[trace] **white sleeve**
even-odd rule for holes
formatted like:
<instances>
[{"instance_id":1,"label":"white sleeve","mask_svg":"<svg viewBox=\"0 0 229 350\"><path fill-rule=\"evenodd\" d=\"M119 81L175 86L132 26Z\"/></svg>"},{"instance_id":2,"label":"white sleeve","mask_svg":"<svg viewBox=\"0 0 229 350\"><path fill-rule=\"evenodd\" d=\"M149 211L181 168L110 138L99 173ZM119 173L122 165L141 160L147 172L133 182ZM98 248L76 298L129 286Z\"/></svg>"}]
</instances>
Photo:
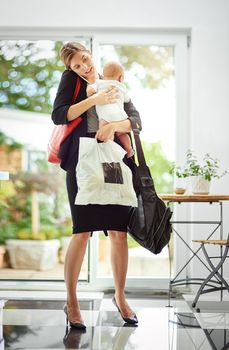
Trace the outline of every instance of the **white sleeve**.
<instances>
[{"instance_id":1,"label":"white sleeve","mask_svg":"<svg viewBox=\"0 0 229 350\"><path fill-rule=\"evenodd\" d=\"M130 95L129 97L127 90L124 94L124 102L127 103L130 101Z\"/></svg>"}]
</instances>

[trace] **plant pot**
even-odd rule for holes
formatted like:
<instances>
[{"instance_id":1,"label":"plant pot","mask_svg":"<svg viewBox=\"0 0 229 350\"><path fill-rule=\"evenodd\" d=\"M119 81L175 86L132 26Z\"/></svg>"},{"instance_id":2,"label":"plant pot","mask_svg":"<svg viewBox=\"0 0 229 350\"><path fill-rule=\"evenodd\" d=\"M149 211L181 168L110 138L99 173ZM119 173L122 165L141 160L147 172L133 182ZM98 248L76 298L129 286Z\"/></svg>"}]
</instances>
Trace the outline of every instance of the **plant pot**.
<instances>
[{"instance_id":1,"label":"plant pot","mask_svg":"<svg viewBox=\"0 0 229 350\"><path fill-rule=\"evenodd\" d=\"M202 176L193 176L192 179L192 190L193 194L205 195L209 194L210 188L210 181L205 180Z\"/></svg>"},{"instance_id":2,"label":"plant pot","mask_svg":"<svg viewBox=\"0 0 229 350\"><path fill-rule=\"evenodd\" d=\"M185 188L177 187L175 188L175 192L177 195L181 195L185 193L186 189Z\"/></svg>"},{"instance_id":3,"label":"plant pot","mask_svg":"<svg viewBox=\"0 0 229 350\"><path fill-rule=\"evenodd\" d=\"M57 262L58 253L59 245L60 245L59 240L55 239L42 241L38 240L26 240L10 239L6 241L6 247L9 253L11 267L17 269L40 270L48 270L54 268Z\"/></svg>"},{"instance_id":4,"label":"plant pot","mask_svg":"<svg viewBox=\"0 0 229 350\"><path fill-rule=\"evenodd\" d=\"M175 193L179 195L184 194L186 190L186 179L184 178L176 178L176 182Z\"/></svg>"},{"instance_id":5,"label":"plant pot","mask_svg":"<svg viewBox=\"0 0 229 350\"><path fill-rule=\"evenodd\" d=\"M6 251L5 247L1 246L0 247L0 268L3 268L4 264L4 256Z\"/></svg>"}]
</instances>

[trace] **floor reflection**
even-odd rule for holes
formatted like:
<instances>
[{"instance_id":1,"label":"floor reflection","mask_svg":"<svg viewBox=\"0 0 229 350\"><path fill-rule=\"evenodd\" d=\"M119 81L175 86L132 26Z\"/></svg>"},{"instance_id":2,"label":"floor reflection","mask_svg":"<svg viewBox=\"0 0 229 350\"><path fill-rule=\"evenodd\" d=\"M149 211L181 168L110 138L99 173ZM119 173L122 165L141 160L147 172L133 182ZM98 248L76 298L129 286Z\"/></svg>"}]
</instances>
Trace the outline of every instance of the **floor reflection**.
<instances>
[{"instance_id":1,"label":"floor reflection","mask_svg":"<svg viewBox=\"0 0 229 350\"><path fill-rule=\"evenodd\" d=\"M181 300L176 301L172 308L166 308L167 301L163 300L141 300L130 300L130 304L136 312L139 320L139 325L132 325L125 324L109 298L105 303L89 301L81 304L82 313L87 319L87 331L81 331L74 329L66 328L64 314L62 310L62 301L22 301L8 302L4 310L3 325L0 340L0 349L76 349L99 350L206 350L216 349L220 350L229 349L229 329L208 329L203 327L204 322L212 326L213 322L219 318L219 314L212 314L212 319L209 315L207 321L200 315L194 314L185 301ZM226 312L223 317L227 318L228 314ZM23 320L26 314L27 320Z\"/></svg>"},{"instance_id":2,"label":"floor reflection","mask_svg":"<svg viewBox=\"0 0 229 350\"><path fill-rule=\"evenodd\" d=\"M86 349L91 348L91 341L93 338L93 336L90 331L92 331L92 329L88 330L79 330L72 328L68 328L67 326L65 335L63 339L63 343L65 347L65 349L71 349L69 348L76 349Z\"/></svg>"},{"instance_id":3,"label":"floor reflection","mask_svg":"<svg viewBox=\"0 0 229 350\"><path fill-rule=\"evenodd\" d=\"M212 349L219 350L224 350L229 349L229 330L227 329L211 329L213 330L208 329L204 329L204 332L207 338L210 345L211 345Z\"/></svg>"}]
</instances>

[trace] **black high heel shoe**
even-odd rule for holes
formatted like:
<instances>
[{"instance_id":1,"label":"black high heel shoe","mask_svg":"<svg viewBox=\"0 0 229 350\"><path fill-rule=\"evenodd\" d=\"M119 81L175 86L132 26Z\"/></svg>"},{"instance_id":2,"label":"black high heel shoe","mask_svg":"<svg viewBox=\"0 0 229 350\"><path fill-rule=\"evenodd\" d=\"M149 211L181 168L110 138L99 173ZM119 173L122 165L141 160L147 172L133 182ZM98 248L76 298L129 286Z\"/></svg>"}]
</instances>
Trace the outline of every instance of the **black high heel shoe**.
<instances>
[{"instance_id":1,"label":"black high heel shoe","mask_svg":"<svg viewBox=\"0 0 229 350\"><path fill-rule=\"evenodd\" d=\"M66 325L68 326L69 323L71 328L72 327L79 330L86 330L86 328L85 324L78 322L75 323L70 321L68 317L67 306L67 304L65 304L63 308L64 311L66 315Z\"/></svg>"},{"instance_id":2,"label":"black high heel shoe","mask_svg":"<svg viewBox=\"0 0 229 350\"><path fill-rule=\"evenodd\" d=\"M127 317L123 317L123 316L120 309L119 308L116 301L115 297L113 297L112 300L113 304L115 305L119 312L122 318L126 323L130 324L134 324L138 323L138 320L136 314L132 315L134 316Z\"/></svg>"}]
</instances>

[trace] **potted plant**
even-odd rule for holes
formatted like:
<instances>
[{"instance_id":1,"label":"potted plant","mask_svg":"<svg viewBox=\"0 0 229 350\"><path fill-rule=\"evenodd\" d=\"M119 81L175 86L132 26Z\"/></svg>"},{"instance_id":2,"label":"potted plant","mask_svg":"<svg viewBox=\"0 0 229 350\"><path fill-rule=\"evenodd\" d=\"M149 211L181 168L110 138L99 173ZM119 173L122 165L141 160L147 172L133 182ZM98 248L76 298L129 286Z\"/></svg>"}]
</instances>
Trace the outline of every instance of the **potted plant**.
<instances>
[{"instance_id":1,"label":"potted plant","mask_svg":"<svg viewBox=\"0 0 229 350\"><path fill-rule=\"evenodd\" d=\"M210 190L210 184L212 179L215 178L219 179L227 173L227 170L219 174L219 160L216 158L214 158L208 153L205 154L201 163L198 160L196 156L192 150L188 150L186 154L186 162L183 168L178 166L174 165L172 170L174 174L178 177L191 177L192 183L192 192L195 194L208 194Z\"/></svg>"}]
</instances>

